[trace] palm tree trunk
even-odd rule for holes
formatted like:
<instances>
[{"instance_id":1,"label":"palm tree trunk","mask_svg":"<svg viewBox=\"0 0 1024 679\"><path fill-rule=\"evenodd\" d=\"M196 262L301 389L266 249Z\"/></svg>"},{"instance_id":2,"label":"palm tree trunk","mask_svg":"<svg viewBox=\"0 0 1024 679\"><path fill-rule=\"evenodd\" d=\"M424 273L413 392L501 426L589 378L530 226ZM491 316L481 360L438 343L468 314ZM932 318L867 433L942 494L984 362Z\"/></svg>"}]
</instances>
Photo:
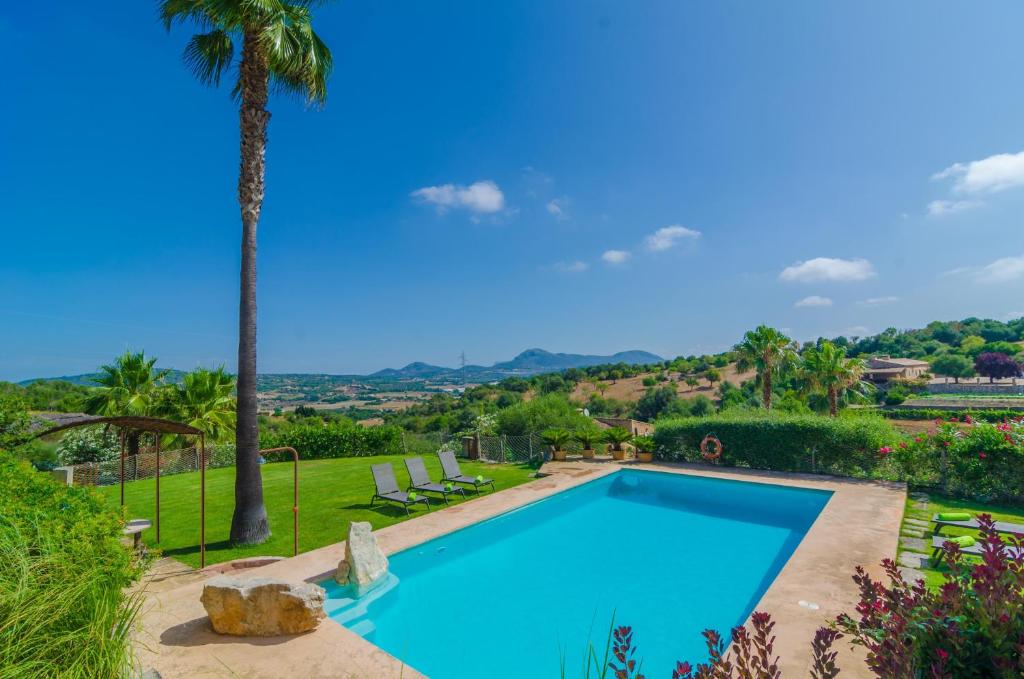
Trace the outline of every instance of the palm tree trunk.
<instances>
[{"instance_id":1,"label":"palm tree trunk","mask_svg":"<svg viewBox=\"0 0 1024 679\"><path fill-rule=\"evenodd\" d=\"M771 410L772 390L772 385L771 370L770 366L766 365L762 378L762 394L764 406L767 410Z\"/></svg>"},{"instance_id":2,"label":"palm tree trunk","mask_svg":"<svg viewBox=\"0 0 1024 679\"><path fill-rule=\"evenodd\" d=\"M262 480L258 458L259 443L256 387L257 366L256 351L256 233L264 195L265 151L270 114L266 109L268 97L269 69L266 55L254 33L245 32L239 80L242 99L240 112L241 158L238 193L243 228L241 254L237 396L235 506L229 539L236 544L260 544L271 535L263 498Z\"/></svg>"},{"instance_id":3,"label":"palm tree trunk","mask_svg":"<svg viewBox=\"0 0 1024 679\"><path fill-rule=\"evenodd\" d=\"M833 387L829 387L828 392L828 398L830 415L835 418L838 414L838 397L837 390Z\"/></svg>"}]
</instances>

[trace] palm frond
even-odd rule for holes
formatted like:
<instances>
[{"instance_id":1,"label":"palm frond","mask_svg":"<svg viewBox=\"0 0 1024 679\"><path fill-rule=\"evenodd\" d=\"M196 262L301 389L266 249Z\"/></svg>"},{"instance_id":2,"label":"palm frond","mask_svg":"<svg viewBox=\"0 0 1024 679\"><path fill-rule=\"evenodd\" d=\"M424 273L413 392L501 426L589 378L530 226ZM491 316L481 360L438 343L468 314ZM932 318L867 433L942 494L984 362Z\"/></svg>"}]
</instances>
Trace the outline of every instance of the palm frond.
<instances>
[{"instance_id":1,"label":"palm frond","mask_svg":"<svg viewBox=\"0 0 1024 679\"><path fill-rule=\"evenodd\" d=\"M208 85L218 85L223 72L229 68L232 62L234 53L234 46L231 37L225 30L216 29L208 33L194 35L185 48L183 56L185 62L196 77L201 82Z\"/></svg>"},{"instance_id":2,"label":"palm frond","mask_svg":"<svg viewBox=\"0 0 1024 679\"><path fill-rule=\"evenodd\" d=\"M158 5L158 14L166 30L170 30L175 23L194 22L202 27L210 27L215 23L205 0L161 0Z\"/></svg>"}]
</instances>

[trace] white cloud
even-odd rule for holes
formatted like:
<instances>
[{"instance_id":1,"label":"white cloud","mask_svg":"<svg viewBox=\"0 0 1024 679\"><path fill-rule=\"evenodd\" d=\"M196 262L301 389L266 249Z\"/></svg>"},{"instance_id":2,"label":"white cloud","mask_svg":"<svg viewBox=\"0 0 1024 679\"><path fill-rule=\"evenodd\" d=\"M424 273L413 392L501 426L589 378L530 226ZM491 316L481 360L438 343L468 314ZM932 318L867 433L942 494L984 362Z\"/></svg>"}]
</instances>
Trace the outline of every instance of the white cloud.
<instances>
[{"instance_id":1,"label":"white cloud","mask_svg":"<svg viewBox=\"0 0 1024 679\"><path fill-rule=\"evenodd\" d=\"M589 269L589 264L579 260L574 261L560 262L556 265L556 269L563 272L570 273L581 273Z\"/></svg>"},{"instance_id":2,"label":"white cloud","mask_svg":"<svg viewBox=\"0 0 1024 679\"><path fill-rule=\"evenodd\" d=\"M870 335L870 330L868 327L861 325L857 325L846 328L841 334L850 337L860 337Z\"/></svg>"},{"instance_id":3,"label":"white cloud","mask_svg":"<svg viewBox=\"0 0 1024 679\"><path fill-rule=\"evenodd\" d=\"M1024 186L1024 151L1014 154L996 154L983 159L964 163L956 163L933 175L932 180L953 179L956 192L971 194L992 193L1011 188Z\"/></svg>"},{"instance_id":4,"label":"white cloud","mask_svg":"<svg viewBox=\"0 0 1024 679\"><path fill-rule=\"evenodd\" d=\"M630 258L631 254L630 252L621 250L608 250L602 254L601 259L606 263L615 265L624 263L626 261Z\"/></svg>"},{"instance_id":5,"label":"white cloud","mask_svg":"<svg viewBox=\"0 0 1024 679\"><path fill-rule=\"evenodd\" d=\"M495 213L501 211L505 205L505 197L497 184L489 180L480 180L468 186L451 184L426 187L415 190L410 195L413 199L435 205L441 213L454 208L462 208L478 214Z\"/></svg>"},{"instance_id":6,"label":"white cloud","mask_svg":"<svg viewBox=\"0 0 1024 679\"><path fill-rule=\"evenodd\" d=\"M546 207L547 212L559 220L565 220L569 218L568 208L570 203L569 197L562 197L553 199L547 202Z\"/></svg>"},{"instance_id":7,"label":"white cloud","mask_svg":"<svg viewBox=\"0 0 1024 679\"><path fill-rule=\"evenodd\" d=\"M958 201L944 200L937 200L930 202L927 206L927 212L930 217L941 217L972 209L983 205L982 201L970 200L962 200Z\"/></svg>"},{"instance_id":8,"label":"white cloud","mask_svg":"<svg viewBox=\"0 0 1024 679\"><path fill-rule=\"evenodd\" d=\"M986 265L980 266L963 266L944 272L943 276L968 275L978 282L983 283L1004 283L1024 278L1024 255L1019 256L999 258Z\"/></svg>"},{"instance_id":9,"label":"white cloud","mask_svg":"<svg viewBox=\"0 0 1024 679\"><path fill-rule=\"evenodd\" d=\"M800 308L805 307L821 307L832 306L833 301L829 298L816 295L812 295L795 302L794 307Z\"/></svg>"},{"instance_id":10,"label":"white cloud","mask_svg":"<svg viewBox=\"0 0 1024 679\"><path fill-rule=\"evenodd\" d=\"M898 302L900 298L896 296L881 296L883 297L868 298L855 303L861 306L869 306L869 307L886 305Z\"/></svg>"},{"instance_id":11,"label":"white cloud","mask_svg":"<svg viewBox=\"0 0 1024 679\"><path fill-rule=\"evenodd\" d=\"M976 279L985 283L1002 283L1024 278L1024 255L1016 257L1006 257L998 259L977 269L974 273Z\"/></svg>"},{"instance_id":12,"label":"white cloud","mask_svg":"<svg viewBox=\"0 0 1024 679\"><path fill-rule=\"evenodd\" d=\"M672 248L678 240L685 238L695 239L701 237L701 232L677 224L664 227L659 229L645 239L645 247L651 251L662 251Z\"/></svg>"},{"instance_id":13,"label":"white cloud","mask_svg":"<svg viewBox=\"0 0 1024 679\"><path fill-rule=\"evenodd\" d=\"M780 279L786 281L810 282L821 281L841 281L845 282L866 280L876 275L871 263L865 259L853 259L849 260L837 258L818 257L795 264L784 269L780 274Z\"/></svg>"}]
</instances>

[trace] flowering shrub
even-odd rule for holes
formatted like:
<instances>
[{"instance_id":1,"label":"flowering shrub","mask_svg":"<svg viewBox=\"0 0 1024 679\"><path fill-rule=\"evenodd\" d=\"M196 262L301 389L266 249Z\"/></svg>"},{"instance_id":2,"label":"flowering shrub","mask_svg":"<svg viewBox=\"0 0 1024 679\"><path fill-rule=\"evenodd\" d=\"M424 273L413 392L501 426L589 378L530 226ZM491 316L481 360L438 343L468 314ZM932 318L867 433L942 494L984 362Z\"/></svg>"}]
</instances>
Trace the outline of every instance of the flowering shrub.
<instances>
[{"instance_id":1,"label":"flowering shrub","mask_svg":"<svg viewBox=\"0 0 1024 679\"><path fill-rule=\"evenodd\" d=\"M944 556L950 566L946 581L938 591L927 590L922 582L906 583L894 562L888 560L882 563L891 584L887 586L873 580L858 566L854 579L860 587L861 600L857 607L858 620L842 614L835 623L835 628L868 651L867 665L879 677L906 679L925 677L940 679L1003 678L1020 677L1024 671L1024 557L1021 536L1011 539L1009 548L996 531L990 515L980 515L982 562L974 565L965 561L956 545L946 542Z\"/></svg>"},{"instance_id":2,"label":"flowering shrub","mask_svg":"<svg viewBox=\"0 0 1024 679\"><path fill-rule=\"evenodd\" d=\"M833 645L843 637L867 650L866 665L878 679L1009 679L1024 676L1024 535L1002 540L990 515L979 515L982 555L980 564L967 563L956 544L946 542L942 557L950 564L945 583L937 591L927 589L922 581L907 583L892 560L882 562L890 585L872 580L860 566L853 577L860 590L860 601L856 607L857 619L844 613L829 627L819 628L812 642L812 660L809 675L813 679L834 679L840 674ZM689 662L677 662L671 679L780 679L779 657L774 654L774 623L766 612L751 614L752 633L744 625L733 629L728 653L724 639L712 629L703 632L708 651L708 661L693 667ZM612 651L614 659L607 664L616 679L642 679L631 627L615 627Z\"/></svg>"},{"instance_id":3,"label":"flowering shrub","mask_svg":"<svg viewBox=\"0 0 1024 679\"><path fill-rule=\"evenodd\" d=\"M878 456L885 460L892 477L908 481L911 485L921 487L941 487L946 493L989 501L1019 501L1024 498L1024 421L1017 419L996 424L976 421L967 415L963 421L936 421L936 425L931 431L918 434L893 446L883 446L878 449Z\"/></svg>"},{"instance_id":4,"label":"flowering shrub","mask_svg":"<svg viewBox=\"0 0 1024 679\"><path fill-rule=\"evenodd\" d=\"M56 448L56 455L58 463L62 465L75 465L90 462L103 462L118 459L120 455L120 445L116 434L113 429L102 426L74 428L66 432Z\"/></svg>"}]
</instances>

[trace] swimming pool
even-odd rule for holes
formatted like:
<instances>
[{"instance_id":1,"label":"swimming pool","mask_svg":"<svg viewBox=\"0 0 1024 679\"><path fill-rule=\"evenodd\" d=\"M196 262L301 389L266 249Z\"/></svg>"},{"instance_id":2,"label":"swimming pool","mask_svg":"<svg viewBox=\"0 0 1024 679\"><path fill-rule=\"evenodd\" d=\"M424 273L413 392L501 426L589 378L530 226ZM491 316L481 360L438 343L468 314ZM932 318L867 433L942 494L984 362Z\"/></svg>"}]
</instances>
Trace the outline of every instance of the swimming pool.
<instances>
[{"instance_id":1,"label":"swimming pool","mask_svg":"<svg viewBox=\"0 0 1024 679\"><path fill-rule=\"evenodd\" d=\"M711 626L724 633L747 618L828 501L832 492L667 473L626 469L390 556L391 573L385 582L360 598L353 598L350 589L328 582L326 609L331 618L432 678L557 676L563 656L568 677L580 675L584 655L591 640L601 657L611 620L632 626L648 676L670 675L675 660L704 660L705 654L701 631Z\"/></svg>"}]
</instances>

